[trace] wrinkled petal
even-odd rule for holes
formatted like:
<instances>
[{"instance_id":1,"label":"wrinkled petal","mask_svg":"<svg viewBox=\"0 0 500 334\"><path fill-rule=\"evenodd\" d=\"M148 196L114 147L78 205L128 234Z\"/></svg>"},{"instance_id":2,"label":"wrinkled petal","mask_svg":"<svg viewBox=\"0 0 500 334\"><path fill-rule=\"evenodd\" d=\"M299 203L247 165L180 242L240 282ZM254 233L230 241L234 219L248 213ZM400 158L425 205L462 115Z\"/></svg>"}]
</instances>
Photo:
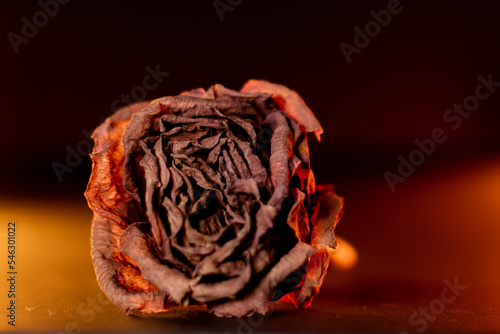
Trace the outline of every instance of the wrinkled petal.
<instances>
[{"instance_id":1,"label":"wrinkled petal","mask_svg":"<svg viewBox=\"0 0 500 334\"><path fill-rule=\"evenodd\" d=\"M291 90L284 86L267 82L263 80L256 80L252 79L245 84L241 90L241 92L247 93L264 92L272 94L274 99L279 105L284 113L288 115L292 119L304 126L307 132L314 132L318 141L320 141L320 137L323 132L323 130L320 124L312 112L307 106L302 99L296 92Z\"/></svg>"},{"instance_id":2,"label":"wrinkled petal","mask_svg":"<svg viewBox=\"0 0 500 334\"><path fill-rule=\"evenodd\" d=\"M235 316L237 317L250 316L255 313L265 315L269 310L269 296L275 287L290 274L302 265L316 250L312 247L304 243L299 242L289 253L284 256L280 260L261 281L258 286L249 293L241 298L218 304L212 305L208 305L208 310L219 316Z\"/></svg>"},{"instance_id":3,"label":"wrinkled petal","mask_svg":"<svg viewBox=\"0 0 500 334\"><path fill-rule=\"evenodd\" d=\"M328 248L335 249L337 245L334 233L334 229L342 214L343 206L343 199L335 195L331 187L318 186L318 190L315 194L317 204L314 208L315 212L312 219L311 245L317 249L317 252L310 258L305 271L306 273L302 281L302 287L298 290L294 291L281 300L293 303L297 306L304 308L310 306L312 299L317 295L326 275L330 261L330 253Z\"/></svg>"}]
</instances>

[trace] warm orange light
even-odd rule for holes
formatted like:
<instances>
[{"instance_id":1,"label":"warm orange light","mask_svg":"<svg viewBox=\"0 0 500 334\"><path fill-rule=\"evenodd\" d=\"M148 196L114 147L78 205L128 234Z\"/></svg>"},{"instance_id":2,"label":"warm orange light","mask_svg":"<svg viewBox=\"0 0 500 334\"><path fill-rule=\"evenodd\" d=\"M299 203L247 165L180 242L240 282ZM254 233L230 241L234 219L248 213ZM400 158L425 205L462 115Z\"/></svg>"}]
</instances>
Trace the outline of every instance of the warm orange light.
<instances>
[{"instance_id":1,"label":"warm orange light","mask_svg":"<svg viewBox=\"0 0 500 334\"><path fill-rule=\"evenodd\" d=\"M335 268L345 270L349 269L353 267L357 264L358 260L358 255L356 249L348 242L344 239L336 237L337 241L337 248L330 251L331 259L332 264Z\"/></svg>"}]
</instances>

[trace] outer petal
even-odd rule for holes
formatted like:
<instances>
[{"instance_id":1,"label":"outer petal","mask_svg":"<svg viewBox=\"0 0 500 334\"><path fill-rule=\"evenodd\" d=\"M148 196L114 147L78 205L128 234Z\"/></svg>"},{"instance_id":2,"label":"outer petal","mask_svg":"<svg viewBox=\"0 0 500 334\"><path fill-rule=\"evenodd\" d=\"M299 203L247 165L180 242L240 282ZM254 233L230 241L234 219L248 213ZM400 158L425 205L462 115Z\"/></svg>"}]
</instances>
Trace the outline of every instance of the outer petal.
<instances>
[{"instance_id":1,"label":"outer petal","mask_svg":"<svg viewBox=\"0 0 500 334\"><path fill-rule=\"evenodd\" d=\"M272 97L286 115L303 126L307 132L314 132L319 142L320 140L320 136L323 132L321 125L312 112L307 106L300 96L294 91L284 86L268 82L269 81L251 79L242 87L241 92L244 93L268 93L272 94Z\"/></svg>"},{"instance_id":2,"label":"outer petal","mask_svg":"<svg viewBox=\"0 0 500 334\"><path fill-rule=\"evenodd\" d=\"M128 225L134 221L141 221L141 210L123 187L122 177L123 161L124 157L122 139L126 127L129 123L132 115L149 104L148 102L140 102L119 110L98 127L93 134L95 145L91 156L93 164L91 177L85 193L89 206L94 212L91 241L92 245L91 253L99 286L111 301L122 309L129 313L137 309L147 312L156 312L168 308L171 301L165 293L160 291L153 285L143 279L132 260L118 250L118 239Z\"/></svg>"},{"instance_id":3,"label":"outer petal","mask_svg":"<svg viewBox=\"0 0 500 334\"><path fill-rule=\"evenodd\" d=\"M174 303L165 292L159 290L141 277L137 275L136 280L140 283L132 287L127 279L127 285L123 285L124 281L120 280L117 275L122 269L131 265L123 258L118 249L117 243L119 237L124 231L116 222L96 217L92 224L92 236L91 234L92 246L91 252L98 283L101 289L112 302L127 313L131 313L135 310L140 310L143 312L159 312L168 309Z\"/></svg>"},{"instance_id":4,"label":"outer petal","mask_svg":"<svg viewBox=\"0 0 500 334\"><path fill-rule=\"evenodd\" d=\"M92 137L95 143L91 156L93 163L91 176L85 194L90 207L99 217L109 219L122 226L127 226L130 222L125 221L122 217L141 218L136 214L140 211L130 195L123 189L123 170L124 152L122 138L126 128L130 121L132 114L140 110L149 104L148 102L140 102L124 108L118 111L110 117L94 131Z\"/></svg>"},{"instance_id":5,"label":"outer petal","mask_svg":"<svg viewBox=\"0 0 500 334\"><path fill-rule=\"evenodd\" d=\"M317 249L317 252L310 257L306 269L306 273L302 280L302 287L283 297L282 301L294 303L297 306L303 308L310 306L312 299L317 295L326 275L330 260L329 248L334 250L337 244L334 233L335 226L340 218L343 210L343 199L334 194L331 186L318 186L317 191L313 196L313 208L314 212L311 218L312 223L311 238L311 245Z\"/></svg>"}]
</instances>

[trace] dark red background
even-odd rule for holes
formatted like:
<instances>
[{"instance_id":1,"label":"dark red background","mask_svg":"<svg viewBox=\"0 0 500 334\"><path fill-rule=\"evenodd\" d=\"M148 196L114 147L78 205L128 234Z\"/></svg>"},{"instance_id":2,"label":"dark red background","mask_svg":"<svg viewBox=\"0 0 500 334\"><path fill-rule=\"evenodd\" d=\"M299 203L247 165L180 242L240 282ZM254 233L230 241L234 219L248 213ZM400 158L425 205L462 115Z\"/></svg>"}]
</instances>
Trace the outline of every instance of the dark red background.
<instances>
[{"instance_id":1,"label":"dark red background","mask_svg":"<svg viewBox=\"0 0 500 334\"><path fill-rule=\"evenodd\" d=\"M474 92L478 76L490 73L500 81L499 13L495 1L401 1L403 9L359 55L354 54L348 65L338 45L342 42L353 43L354 26L362 27L373 18L368 13L386 8L388 1L244 1L231 12L226 12L224 22L220 21L211 1L186 2L176 1L168 3L145 1L139 5L133 1L72 1L61 7L59 13L26 45L21 45L19 54L15 54L6 36L8 32L20 33L23 16L30 17L41 8L33 1L11 1L2 3L1 99L2 105L1 135L2 165L1 190L9 192L18 191L66 192L69 187L81 194L91 167L88 158L59 184L51 165L52 161L64 162L67 144L74 148L83 137L80 131L93 129L101 119L111 113L110 102L142 82L146 66L157 64L171 75L147 96L151 99L218 83L238 90L248 78L261 78L286 85L297 91L316 114L325 129L321 145L313 145L313 164L320 180L337 183L340 192L348 191L346 176L370 173L379 174L397 167L397 155L409 153L414 147L413 139L428 137L433 128L443 125L442 116L445 110ZM464 123L420 170L429 169L439 161L499 152L499 97L495 93Z\"/></svg>"},{"instance_id":2,"label":"dark red background","mask_svg":"<svg viewBox=\"0 0 500 334\"><path fill-rule=\"evenodd\" d=\"M74 1L60 7L60 12L15 54L6 36L8 32L20 33L23 15L29 18L40 9L35 1L8 1L1 4L1 42L0 197L25 198L70 198L84 206L83 194L92 165L88 157L59 183L51 165L55 161L64 163L67 145L75 149L84 136L81 130L91 130L111 112L111 102L143 81L146 66L156 66L171 74L158 87L148 93L148 99L177 94L185 90L219 83L237 90L250 78L264 79L285 85L297 91L317 116L325 131L320 145L311 137L312 164L319 183L333 183L338 194L346 198L346 212L338 228L338 233L351 241L359 251L360 263L352 275L359 279L374 276L387 281L401 277L406 280L429 281L439 288L444 280L457 276L469 283L471 293L496 285L496 297L500 296L500 272L498 268L500 217L496 208L500 207L500 111L500 89L488 99L455 131L447 129L448 139L393 193L384 180L384 171L397 172L399 154L406 156L415 148L414 140L428 138L435 127L447 127L442 118L445 111L475 91L478 76L491 74L500 82L500 13L497 1L401 1L403 9L348 65L339 47L340 42L353 43L354 27L362 27L373 19L369 11L386 9L388 1L266 1L244 0L220 21L211 1ZM364 286L368 296L390 297L393 286Z\"/></svg>"}]
</instances>

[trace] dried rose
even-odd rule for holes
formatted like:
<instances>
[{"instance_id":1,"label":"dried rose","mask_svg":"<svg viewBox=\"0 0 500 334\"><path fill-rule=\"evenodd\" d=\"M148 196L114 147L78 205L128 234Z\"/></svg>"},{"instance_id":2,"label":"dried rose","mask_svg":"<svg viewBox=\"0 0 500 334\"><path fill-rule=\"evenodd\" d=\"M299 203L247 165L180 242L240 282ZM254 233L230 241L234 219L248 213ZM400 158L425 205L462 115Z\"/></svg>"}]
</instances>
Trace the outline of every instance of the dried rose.
<instances>
[{"instance_id":1,"label":"dried rose","mask_svg":"<svg viewBox=\"0 0 500 334\"><path fill-rule=\"evenodd\" d=\"M173 97L164 97L148 103L137 103L117 111L95 130L92 173L85 195L94 214L92 230L92 257L99 285L112 302L125 311L160 312L177 305L206 305L208 310L220 316L248 316L254 313L265 314L269 309L271 300L279 299L306 308L318 292L329 265L329 250L336 247L334 229L342 211L343 200L335 195L331 186L317 186L310 168L307 132L314 132L319 141L322 127L297 93L285 87L264 81L249 80L239 92L227 89L218 84L206 90L198 89Z\"/></svg>"}]
</instances>

